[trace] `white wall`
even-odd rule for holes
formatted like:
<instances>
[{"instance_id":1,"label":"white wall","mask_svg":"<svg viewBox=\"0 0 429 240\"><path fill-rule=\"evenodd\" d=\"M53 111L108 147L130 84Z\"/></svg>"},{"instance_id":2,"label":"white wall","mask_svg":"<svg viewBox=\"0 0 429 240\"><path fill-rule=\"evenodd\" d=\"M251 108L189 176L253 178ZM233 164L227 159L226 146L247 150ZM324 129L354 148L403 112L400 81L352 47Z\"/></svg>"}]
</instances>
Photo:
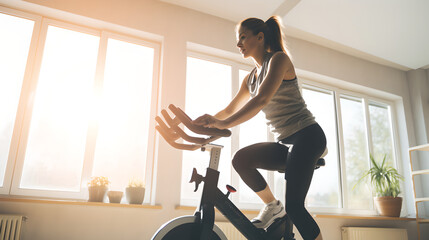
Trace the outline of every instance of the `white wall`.
<instances>
[{"instance_id":1,"label":"white wall","mask_svg":"<svg viewBox=\"0 0 429 240\"><path fill-rule=\"evenodd\" d=\"M73 21L86 22L73 14L84 16L158 35L162 41L162 63L160 101L160 107L165 107L172 102L179 106L184 106L185 93L186 45L188 41L201 44L229 52L236 52L234 31L235 23L213 16L152 0L30 0L31 4L26 2L4 1L4 6L10 6L56 18ZM76 239L149 239L160 225L171 218L192 212L175 210L175 206L179 204L180 192L181 152L168 146L163 140L159 140L157 147L156 189L155 200L156 204L162 205L162 209L145 209L48 204L13 202L0 202L0 212L25 214L29 219L24 228L23 240ZM340 53L302 40L290 37L288 41L295 65L298 69L327 77L320 80L329 84L346 83L355 84L371 88L375 91L381 91L397 103L396 110L398 119L401 157L404 163L401 167L405 173L409 173L407 148L416 144L411 100L407 76L405 72L376 64ZM409 239L416 239L415 222L346 220L338 219L317 219L321 226L325 239L340 240L340 226L365 225L369 226L402 227L409 229ZM409 174L405 174L407 179L406 184L406 194L412 196ZM407 205L413 213L413 204L409 200ZM54 11L41 6L57 9L65 12ZM427 231L425 236L429 236Z\"/></svg>"}]
</instances>

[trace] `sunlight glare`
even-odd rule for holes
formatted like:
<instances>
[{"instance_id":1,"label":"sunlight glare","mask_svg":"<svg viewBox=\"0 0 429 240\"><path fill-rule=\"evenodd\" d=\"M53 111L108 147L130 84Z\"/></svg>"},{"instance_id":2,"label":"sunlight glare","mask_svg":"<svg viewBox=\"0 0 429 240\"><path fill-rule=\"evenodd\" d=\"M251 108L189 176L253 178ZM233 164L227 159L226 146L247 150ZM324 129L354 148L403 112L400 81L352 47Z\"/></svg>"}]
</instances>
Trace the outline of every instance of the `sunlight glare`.
<instances>
[{"instance_id":1,"label":"sunlight glare","mask_svg":"<svg viewBox=\"0 0 429 240\"><path fill-rule=\"evenodd\" d=\"M108 39L108 44L101 102L100 116L94 163L93 175L99 175L108 176L112 183L110 189L123 190L131 177L145 178L145 171L149 130L150 111L152 91L154 56L154 49L140 45L112 39Z\"/></svg>"},{"instance_id":2,"label":"sunlight glare","mask_svg":"<svg viewBox=\"0 0 429 240\"><path fill-rule=\"evenodd\" d=\"M89 104L93 90L98 49L99 37L49 25L36 92L29 135L20 187L25 188L55 190L80 191L82 169L90 109Z\"/></svg>"},{"instance_id":3,"label":"sunlight glare","mask_svg":"<svg viewBox=\"0 0 429 240\"><path fill-rule=\"evenodd\" d=\"M0 13L0 73L0 160L0 187L3 186L11 139L21 91L26 65L34 25L34 21L16 17Z\"/></svg>"}]
</instances>

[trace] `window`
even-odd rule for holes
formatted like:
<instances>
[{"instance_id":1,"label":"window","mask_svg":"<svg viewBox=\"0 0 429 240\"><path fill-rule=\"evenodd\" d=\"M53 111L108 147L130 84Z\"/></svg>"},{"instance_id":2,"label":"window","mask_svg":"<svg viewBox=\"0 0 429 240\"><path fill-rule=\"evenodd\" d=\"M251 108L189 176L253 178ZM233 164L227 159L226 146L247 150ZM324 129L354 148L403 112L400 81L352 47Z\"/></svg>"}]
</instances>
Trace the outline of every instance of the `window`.
<instances>
[{"instance_id":1,"label":"window","mask_svg":"<svg viewBox=\"0 0 429 240\"><path fill-rule=\"evenodd\" d=\"M306 201L306 207L322 212L344 212L365 211L369 213L374 213L371 191L366 184L355 185L370 165L369 154L370 152L379 159L385 155L389 164L395 166L397 161L394 152L393 124L391 118L391 104L387 101L382 101L357 93L349 92L329 86L319 86L302 78L301 83L302 94L307 106L323 129L327 139L328 154L325 158L326 166L315 171ZM188 58L186 92L186 109L193 119L204 113L214 114L226 106L236 92L242 79L250 72L224 60L191 54ZM219 188L223 188L224 183L228 183L230 174L232 183L239 191L231 196L233 200L240 208L253 209L259 209L262 203L255 193L240 179L230 164L231 154L239 149L254 143L266 141L275 141L266 126L263 112L252 119L233 129L233 136L229 139L224 139L219 144L224 145L227 150L222 153L220 170L221 174ZM193 185L188 183L192 167L196 167L200 173L204 173L209 157L202 152L190 152L184 151L183 156L181 203L185 205L195 205L201 195L193 193ZM272 171L259 170L265 178L273 191L276 198L284 200L285 195L285 185L284 174ZM233 75L239 78L231 78L231 70ZM230 94L231 89L231 85L234 93Z\"/></svg>"},{"instance_id":2,"label":"window","mask_svg":"<svg viewBox=\"0 0 429 240\"><path fill-rule=\"evenodd\" d=\"M355 185L361 177L363 172L367 169L369 169L368 152L368 145L366 133L364 106L362 99L344 95L340 96L342 129L343 130L344 156L346 176L347 198L346 206L351 209L367 209L371 208L372 198L370 190L363 185L358 188L354 188Z\"/></svg>"},{"instance_id":3,"label":"window","mask_svg":"<svg viewBox=\"0 0 429 240\"><path fill-rule=\"evenodd\" d=\"M104 75L102 98L100 110L98 134L96 141L95 155L94 160L93 175L98 176L110 176L112 181L110 189L122 190L127 184L130 177L144 179L148 149L148 141L150 121L150 104L151 100L154 58L155 52L153 48L109 38L107 48L106 64Z\"/></svg>"},{"instance_id":4,"label":"window","mask_svg":"<svg viewBox=\"0 0 429 240\"><path fill-rule=\"evenodd\" d=\"M265 118L264 114L260 111L255 117L244 123L239 126L239 149L260 142L264 142L268 141L268 136L267 127L265 122ZM258 196L239 178L239 183L238 202L248 205L247 207L250 208L254 205L260 205L261 202ZM240 70L239 81L240 85L243 78L251 72L248 71ZM268 171L260 169L259 171L264 177L266 180L268 177Z\"/></svg>"},{"instance_id":5,"label":"window","mask_svg":"<svg viewBox=\"0 0 429 240\"><path fill-rule=\"evenodd\" d=\"M314 172L312 183L307 196L306 203L308 207L315 207L336 208L341 207L340 177L339 173L337 139L335 104L334 92L329 90L317 88L311 88L308 86L302 89L302 94L306 102L308 108L313 114L325 133L327 141L328 154L325 158L327 165L322 168L324 170L318 170Z\"/></svg>"},{"instance_id":6,"label":"window","mask_svg":"<svg viewBox=\"0 0 429 240\"><path fill-rule=\"evenodd\" d=\"M197 54L195 57L191 56L187 57L187 66L186 103L185 110L190 117L194 119L201 115L208 113L213 115L224 108L228 104L231 97L231 74L232 68L228 65L199 58ZM182 169L181 200L181 204L188 205L195 205L199 199L202 191L202 187L199 188L197 193L194 193L194 185L189 183L193 167L197 169L198 173L205 175L205 170L208 166L209 156L207 152L195 151L183 151ZM230 178L231 170L230 166L231 146L231 138L221 138L213 143L225 146L221 151L221 157L219 167L221 174L219 184L220 187L230 183Z\"/></svg>"},{"instance_id":7,"label":"window","mask_svg":"<svg viewBox=\"0 0 429 240\"><path fill-rule=\"evenodd\" d=\"M7 53L0 56L0 61L9 63L8 71L0 71L8 79L0 89L2 97L7 97L7 107L1 108L1 117L6 116L5 121L0 121L0 126L3 130L0 141L18 146L17 154L10 154L9 147L0 149L0 180L10 185L5 191L18 195L81 199L87 199L86 184L92 176L105 176L111 181L111 190L124 190L130 178L141 178L146 184L147 193L150 193L153 149L154 124L153 117L155 110L159 55L159 45L139 39L73 25L44 18L31 21L23 18L0 14L0 31L8 33L0 39L0 51ZM19 124L18 129L22 129L21 137L11 137L14 124ZM16 165L16 169L6 167L7 155ZM25 108L25 119L14 119L17 111L24 111ZM38 50L33 52L35 57L27 60L30 50L37 45ZM144 202L149 202L152 194L146 194ZM30 68L34 74L23 74ZM18 103L19 98L29 100ZM2 50L3 46L7 46L7 51ZM39 40L30 42L31 38ZM14 177L4 177L8 174Z\"/></svg>"},{"instance_id":8,"label":"window","mask_svg":"<svg viewBox=\"0 0 429 240\"><path fill-rule=\"evenodd\" d=\"M249 72L250 67L239 63L214 57L209 57L201 54L190 52L187 59L186 105L186 111L193 119L205 113L214 114L226 107L232 98L236 93L242 81ZM244 183L240 181L238 176L233 169L231 163L232 156L240 147L248 145L257 141L264 141L268 138L265 123L260 124L262 115L261 115L244 124L231 130L238 137L222 138L214 142L224 146L221 152L221 157L219 167L220 175L218 187L223 190L226 184L230 184L236 187L239 186L240 190L231 197L236 201L240 201L244 204L254 205L255 201L254 194ZM183 151L181 190L181 205L194 205L198 203L202 188L200 187L197 193L194 193L194 185L188 183L194 166L200 174L205 175L206 168L208 168L209 154L198 151ZM249 128L254 130L249 137ZM258 129L253 129L257 124Z\"/></svg>"},{"instance_id":9,"label":"window","mask_svg":"<svg viewBox=\"0 0 429 240\"><path fill-rule=\"evenodd\" d=\"M8 159L14 157L8 155L11 148L12 137L15 124L18 106L28 57L35 21L5 14L0 12L0 33L2 37L0 39L0 94L0 189L5 187L6 168L8 164Z\"/></svg>"},{"instance_id":10,"label":"window","mask_svg":"<svg viewBox=\"0 0 429 240\"><path fill-rule=\"evenodd\" d=\"M369 213L374 213L371 188L369 184L356 184L363 174L370 166L369 153L379 158L385 155L388 162L392 166L396 166L396 160L394 152L394 141L392 127L390 104L385 101L376 100L358 93L352 93L330 87L317 87L313 85L303 84L302 89L303 96L309 109L314 115L326 134L329 152L325 159L327 165L314 173L313 180L306 201L306 205L311 208L315 208L319 211L350 212L359 211L365 211Z\"/></svg>"},{"instance_id":11,"label":"window","mask_svg":"<svg viewBox=\"0 0 429 240\"><path fill-rule=\"evenodd\" d=\"M394 145L392 129L391 113L389 105L375 102L369 102L369 109L371 132L372 152L375 159L382 159L386 156L386 163L391 166L395 166L394 161L395 157L394 150Z\"/></svg>"},{"instance_id":12,"label":"window","mask_svg":"<svg viewBox=\"0 0 429 240\"><path fill-rule=\"evenodd\" d=\"M36 189L66 191L80 191L86 136L88 125L88 116L91 109L88 106L94 82L99 37L52 26L48 26L45 47L35 95L31 121L21 179L19 187L23 189Z\"/></svg>"}]
</instances>

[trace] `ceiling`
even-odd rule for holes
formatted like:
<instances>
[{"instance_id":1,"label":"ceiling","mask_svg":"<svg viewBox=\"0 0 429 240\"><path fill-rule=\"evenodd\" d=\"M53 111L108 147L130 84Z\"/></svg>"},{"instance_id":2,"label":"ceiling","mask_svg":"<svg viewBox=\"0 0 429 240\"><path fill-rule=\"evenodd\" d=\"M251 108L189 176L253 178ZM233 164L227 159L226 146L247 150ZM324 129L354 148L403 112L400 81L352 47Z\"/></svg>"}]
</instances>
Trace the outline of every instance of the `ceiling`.
<instances>
[{"instance_id":1,"label":"ceiling","mask_svg":"<svg viewBox=\"0 0 429 240\"><path fill-rule=\"evenodd\" d=\"M429 68L429 1L424 0L296 0L188 0L159 0L181 6L237 22L248 17L256 17L266 20L272 15L282 16L286 35L302 39L343 52L347 54L406 71L412 69Z\"/></svg>"}]
</instances>

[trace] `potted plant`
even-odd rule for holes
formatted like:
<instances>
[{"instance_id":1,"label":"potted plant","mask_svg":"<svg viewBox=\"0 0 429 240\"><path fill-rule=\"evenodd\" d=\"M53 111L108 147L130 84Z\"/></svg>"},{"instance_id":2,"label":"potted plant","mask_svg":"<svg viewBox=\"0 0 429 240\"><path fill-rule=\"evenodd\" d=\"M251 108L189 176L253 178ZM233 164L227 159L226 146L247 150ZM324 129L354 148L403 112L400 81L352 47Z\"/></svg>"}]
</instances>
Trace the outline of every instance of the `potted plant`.
<instances>
[{"instance_id":1,"label":"potted plant","mask_svg":"<svg viewBox=\"0 0 429 240\"><path fill-rule=\"evenodd\" d=\"M89 197L88 201L91 202L103 202L108 189L108 187L110 183L107 177L97 176L95 177L91 177L91 181L88 184Z\"/></svg>"},{"instance_id":2,"label":"potted plant","mask_svg":"<svg viewBox=\"0 0 429 240\"><path fill-rule=\"evenodd\" d=\"M126 198L129 204L142 204L143 202L145 191L145 189L143 181L139 179L131 178L133 179L130 179L125 191Z\"/></svg>"},{"instance_id":3,"label":"potted plant","mask_svg":"<svg viewBox=\"0 0 429 240\"><path fill-rule=\"evenodd\" d=\"M107 194L110 203L120 203L122 199L123 195L123 192L121 191L108 191Z\"/></svg>"},{"instance_id":4,"label":"potted plant","mask_svg":"<svg viewBox=\"0 0 429 240\"><path fill-rule=\"evenodd\" d=\"M365 172L363 176L358 182L370 175L372 187L376 194L374 198L375 205L380 215L384 216L395 217L399 217L400 215L402 204L402 197L398 197L400 190L400 182L403 178L396 169L386 164L386 155L385 155L381 164L377 164L377 163L372 155L369 156L373 166L369 170Z\"/></svg>"}]
</instances>

